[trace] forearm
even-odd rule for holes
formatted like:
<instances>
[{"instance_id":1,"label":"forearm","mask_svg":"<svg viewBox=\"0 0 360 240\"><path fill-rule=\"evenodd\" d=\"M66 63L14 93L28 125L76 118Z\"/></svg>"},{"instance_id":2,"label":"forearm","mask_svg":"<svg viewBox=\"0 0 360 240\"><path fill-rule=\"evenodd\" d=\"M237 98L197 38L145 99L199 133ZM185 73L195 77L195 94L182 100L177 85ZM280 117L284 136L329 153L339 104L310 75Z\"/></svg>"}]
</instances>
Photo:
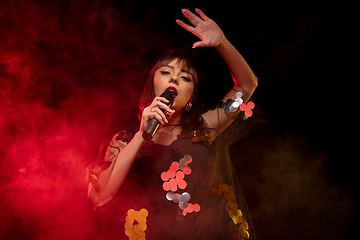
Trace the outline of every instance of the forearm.
<instances>
[{"instance_id":1,"label":"forearm","mask_svg":"<svg viewBox=\"0 0 360 240\"><path fill-rule=\"evenodd\" d=\"M245 90L248 95L249 98L257 87L257 78L254 74L249 66L245 60L232 44L227 40L224 35L220 42L216 47L216 48L226 63L233 77L235 87L241 87Z\"/></svg>"},{"instance_id":2,"label":"forearm","mask_svg":"<svg viewBox=\"0 0 360 240\"><path fill-rule=\"evenodd\" d=\"M100 206L104 204L110 200L116 195L123 183L127 175L130 170L135 159L139 151L143 145L145 141L142 137L142 132L137 132L134 137L118 155L115 163L112 169L108 169L110 173L105 172L99 175L99 182L103 189L98 193L92 192L88 194L91 199L96 199L95 201L93 200L94 205Z\"/></svg>"}]
</instances>

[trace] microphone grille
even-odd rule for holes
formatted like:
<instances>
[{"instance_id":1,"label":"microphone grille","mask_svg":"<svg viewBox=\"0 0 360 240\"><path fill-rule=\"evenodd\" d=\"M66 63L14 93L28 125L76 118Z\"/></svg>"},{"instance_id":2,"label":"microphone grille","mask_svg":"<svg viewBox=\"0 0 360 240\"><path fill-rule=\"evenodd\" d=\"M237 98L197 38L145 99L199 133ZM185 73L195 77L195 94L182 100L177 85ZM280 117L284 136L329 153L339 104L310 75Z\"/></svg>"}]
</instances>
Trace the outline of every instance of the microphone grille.
<instances>
[{"instance_id":1,"label":"microphone grille","mask_svg":"<svg viewBox=\"0 0 360 240\"><path fill-rule=\"evenodd\" d=\"M161 97L163 97L166 98L170 103L174 103L173 102L175 98L175 93L173 91L169 90L165 91L159 96Z\"/></svg>"}]
</instances>

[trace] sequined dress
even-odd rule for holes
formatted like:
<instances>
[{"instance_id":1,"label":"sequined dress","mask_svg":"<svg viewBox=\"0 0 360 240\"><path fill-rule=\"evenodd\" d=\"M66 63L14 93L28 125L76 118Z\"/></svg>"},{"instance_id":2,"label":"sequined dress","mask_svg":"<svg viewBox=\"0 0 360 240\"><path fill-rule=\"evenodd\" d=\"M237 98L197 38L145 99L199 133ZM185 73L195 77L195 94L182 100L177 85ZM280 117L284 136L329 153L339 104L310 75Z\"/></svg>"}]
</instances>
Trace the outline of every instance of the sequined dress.
<instances>
[{"instance_id":1,"label":"sequined dress","mask_svg":"<svg viewBox=\"0 0 360 240\"><path fill-rule=\"evenodd\" d=\"M236 198L236 192L231 183L227 183L219 169L209 155L209 146L206 141L193 141L194 137L186 137L177 139L168 146L149 143L144 150L140 151L116 198L103 206L96 208L98 214L100 228L99 239L213 239L240 239L249 238L249 228L246 217ZM119 134L116 139L126 142L131 141L131 134ZM109 163L104 162L97 165L103 168Z\"/></svg>"}]
</instances>

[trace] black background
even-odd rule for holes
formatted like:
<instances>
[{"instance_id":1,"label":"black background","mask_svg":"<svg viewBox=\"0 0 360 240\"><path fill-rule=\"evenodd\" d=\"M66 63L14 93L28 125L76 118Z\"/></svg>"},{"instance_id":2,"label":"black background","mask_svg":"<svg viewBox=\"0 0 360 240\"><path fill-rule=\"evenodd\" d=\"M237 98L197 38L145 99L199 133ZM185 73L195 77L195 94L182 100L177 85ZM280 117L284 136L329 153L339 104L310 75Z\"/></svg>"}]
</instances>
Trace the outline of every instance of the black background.
<instances>
[{"instance_id":1,"label":"black background","mask_svg":"<svg viewBox=\"0 0 360 240\"><path fill-rule=\"evenodd\" d=\"M350 90L356 88L353 76L349 77L351 59L353 52L350 35L354 31L350 12L355 6L330 2L282 1L183 1L179 2L161 1L150 2L126 1L2 1L0 23L1 69L1 141L3 209L4 216L1 225L5 238L12 239L87 238L93 224L91 211L86 199L86 187L82 180L86 165L95 160L99 146L118 130L131 126L137 119L137 102L149 70L161 54L169 49L179 49L197 56L198 69L201 82L201 92L208 108L212 106L231 88L232 78L216 49L190 49L197 38L176 24L175 19L186 20L180 10L186 8L192 11L197 7L220 26L228 39L244 57L260 81L252 99L256 104L254 116L245 121L237 120L227 132L233 140L230 155L236 169L253 218L253 222L258 239L354 239L360 235L354 231L358 225L358 207L356 155L356 139L354 95ZM65 193L59 193L59 189L70 189Z\"/></svg>"}]
</instances>

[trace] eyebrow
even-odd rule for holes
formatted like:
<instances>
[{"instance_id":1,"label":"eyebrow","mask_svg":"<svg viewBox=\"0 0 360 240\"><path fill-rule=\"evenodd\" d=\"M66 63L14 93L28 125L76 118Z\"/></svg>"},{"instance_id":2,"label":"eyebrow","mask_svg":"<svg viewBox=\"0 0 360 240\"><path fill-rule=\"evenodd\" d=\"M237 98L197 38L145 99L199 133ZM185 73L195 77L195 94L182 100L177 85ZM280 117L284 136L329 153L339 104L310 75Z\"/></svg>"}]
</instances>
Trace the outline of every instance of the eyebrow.
<instances>
[{"instance_id":1,"label":"eyebrow","mask_svg":"<svg viewBox=\"0 0 360 240\"><path fill-rule=\"evenodd\" d=\"M181 69L181 72L184 72L189 74L194 78L193 74L188 70L184 69ZM174 69L174 67L169 65L165 65L161 67L167 67L173 69Z\"/></svg>"}]
</instances>

